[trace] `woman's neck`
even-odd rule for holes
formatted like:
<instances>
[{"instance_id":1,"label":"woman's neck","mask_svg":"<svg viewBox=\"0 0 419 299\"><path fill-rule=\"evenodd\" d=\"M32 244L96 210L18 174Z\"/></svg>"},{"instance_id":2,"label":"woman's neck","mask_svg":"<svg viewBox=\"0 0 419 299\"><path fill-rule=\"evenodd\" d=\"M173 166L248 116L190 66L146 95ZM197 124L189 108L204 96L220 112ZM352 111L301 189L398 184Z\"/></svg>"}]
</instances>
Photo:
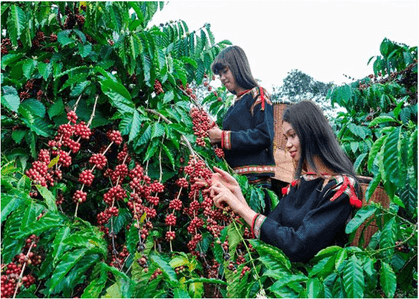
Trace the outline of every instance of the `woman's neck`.
<instances>
[{"instance_id":1,"label":"woman's neck","mask_svg":"<svg viewBox=\"0 0 419 299\"><path fill-rule=\"evenodd\" d=\"M309 163L306 163L306 168L307 172L312 172L317 173L323 175L323 174L327 174L331 175L334 173L330 168L326 167L319 157L314 157L314 163L316 167L316 170L309 165Z\"/></svg>"}]
</instances>

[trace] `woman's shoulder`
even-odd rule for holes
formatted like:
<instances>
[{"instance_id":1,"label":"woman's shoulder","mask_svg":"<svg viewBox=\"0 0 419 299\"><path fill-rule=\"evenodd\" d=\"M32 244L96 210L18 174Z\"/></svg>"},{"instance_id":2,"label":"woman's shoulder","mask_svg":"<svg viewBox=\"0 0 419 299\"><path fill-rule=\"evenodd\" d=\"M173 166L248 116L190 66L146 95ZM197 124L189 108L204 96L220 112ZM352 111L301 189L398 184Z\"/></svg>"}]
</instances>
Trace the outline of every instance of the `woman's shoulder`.
<instances>
[{"instance_id":1,"label":"woman's shoulder","mask_svg":"<svg viewBox=\"0 0 419 299\"><path fill-rule=\"evenodd\" d=\"M325 195L330 194L330 201L334 201L343 195L347 195L350 201L350 204L357 208L362 208L362 201L358 197L357 186L357 182L356 178L351 175L347 174L336 174L330 176L327 181L325 180L324 188L326 192L325 191Z\"/></svg>"}]
</instances>

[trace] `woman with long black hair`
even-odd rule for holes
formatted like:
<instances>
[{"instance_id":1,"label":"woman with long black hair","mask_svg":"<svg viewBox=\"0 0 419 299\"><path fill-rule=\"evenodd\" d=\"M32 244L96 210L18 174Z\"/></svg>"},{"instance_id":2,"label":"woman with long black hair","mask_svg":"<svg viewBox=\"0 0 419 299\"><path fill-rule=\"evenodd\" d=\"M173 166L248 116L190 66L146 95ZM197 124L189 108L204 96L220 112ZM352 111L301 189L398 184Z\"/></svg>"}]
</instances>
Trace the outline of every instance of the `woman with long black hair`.
<instances>
[{"instance_id":1,"label":"woman with long black hair","mask_svg":"<svg viewBox=\"0 0 419 299\"><path fill-rule=\"evenodd\" d=\"M267 216L259 214L252 210L247 203L236 180L226 172L216 168L212 179L211 192L215 205L221 208L225 203L229 206L250 225L253 236L279 248L293 261L306 261L310 259L320 250L331 245L345 245L347 239L345 228L354 208L360 208L362 204L360 199L361 193L352 164L341 148L330 125L319 108L312 101L304 101L288 107L283 116L283 133L287 142L286 147L290 155L297 164L294 181L282 190L283 196L275 209Z\"/></svg>"},{"instance_id":2,"label":"woman with long black hair","mask_svg":"<svg viewBox=\"0 0 419 299\"><path fill-rule=\"evenodd\" d=\"M270 178L275 174L275 162L273 154L273 140L274 136L273 109L269 96L265 89L259 86L253 77L250 68L245 52L239 46L230 46L221 51L214 61L211 68L214 74L218 75L222 83L235 97L233 105L229 108L223 120L222 129L215 127L208 132L211 143L218 143L225 152L225 158L230 167L238 174L246 175L250 183L261 187L270 188ZM270 210L270 201L266 199L266 213Z\"/></svg>"}]
</instances>

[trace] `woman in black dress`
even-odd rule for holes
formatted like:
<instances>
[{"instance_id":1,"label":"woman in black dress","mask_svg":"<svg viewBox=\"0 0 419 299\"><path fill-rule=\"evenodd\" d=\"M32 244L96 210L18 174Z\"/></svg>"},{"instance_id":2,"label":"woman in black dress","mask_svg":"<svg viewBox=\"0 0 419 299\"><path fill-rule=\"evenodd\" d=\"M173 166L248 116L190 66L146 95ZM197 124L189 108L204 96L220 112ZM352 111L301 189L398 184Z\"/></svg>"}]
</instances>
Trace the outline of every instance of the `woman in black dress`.
<instances>
[{"instance_id":1,"label":"woman in black dress","mask_svg":"<svg viewBox=\"0 0 419 299\"><path fill-rule=\"evenodd\" d=\"M289 153L297 164L294 181L282 190L284 196L272 212L266 216L257 213L249 207L235 179L226 172L216 168L210 189L216 206L221 207L226 203L250 225L253 236L279 248L293 261L307 261L323 248L333 245L343 246L348 240L344 230L354 208L360 208L362 204L360 200L361 194L352 163L344 153L339 144L330 125L319 108L312 101L304 101L288 107L283 116L283 133L287 141L286 146Z\"/></svg>"}]
</instances>

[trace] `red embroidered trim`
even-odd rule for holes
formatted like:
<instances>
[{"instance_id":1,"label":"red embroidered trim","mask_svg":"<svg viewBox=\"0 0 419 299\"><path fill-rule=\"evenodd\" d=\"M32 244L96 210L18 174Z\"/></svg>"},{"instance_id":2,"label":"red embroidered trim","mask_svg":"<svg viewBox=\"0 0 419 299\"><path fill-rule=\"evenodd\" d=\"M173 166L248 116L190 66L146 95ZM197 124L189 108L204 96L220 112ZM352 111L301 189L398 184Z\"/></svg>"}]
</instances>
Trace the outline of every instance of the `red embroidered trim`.
<instances>
[{"instance_id":1,"label":"red embroidered trim","mask_svg":"<svg viewBox=\"0 0 419 299\"><path fill-rule=\"evenodd\" d=\"M238 94L237 95L236 97L238 98L245 94L246 93L250 91L251 91L251 89L247 89L249 90L246 90Z\"/></svg>"},{"instance_id":2,"label":"red embroidered trim","mask_svg":"<svg viewBox=\"0 0 419 299\"><path fill-rule=\"evenodd\" d=\"M256 218L261 214L257 213L253 218L252 220L251 227L251 234L252 238L255 238L254 231L254 226Z\"/></svg>"},{"instance_id":3,"label":"red embroidered trim","mask_svg":"<svg viewBox=\"0 0 419 299\"><path fill-rule=\"evenodd\" d=\"M342 187L340 188L330 200L333 201L342 195L348 187L349 185L350 190L350 194L348 194L350 203L353 206L358 209L362 207L362 202L357 196L354 187L347 176L343 176L343 178L344 178Z\"/></svg>"},{"instance_id":4,"label":"red embroidered trim","mask_svg":"<svg viewBox=\"0 0 419 299\"><path fill-rule=\"evenodd\" d=\"M261 103L261 110L264 111L265 105L265 100L264 95L263 88L260 87L260 91Z\"/></svg>"},{"instance_id":5,"label":"red embroidered trim","mask_svg":"<svg viewBox=\"0 0 419 299\"><path fill-rule=\"evenodd\" d=\"M235 173L239 174L258 173L268 173L275 172L276 168L276 166L268 165L247 165L245 166L241 166L233 168Z\"/></svg>"},{"instance_id":6,"label":"red embroidered trim","mask_svg":"<svg viewBox=\"0 0 419 299\"><path fill-rule=\"evenodd\" d=\"M221 131L221 147L223 150L224 146L224 131Z\"/></svg>"},{"instance_id":7,"label":"red embroidered trim","mask_svg":"<svg viewBox=\"0 0 419 299\"><path fill-rule=\"evenodd\" d=\"M263 224L266 219L266 216L262 215L258 215L258 216L255 221L254 226L254 237L258 239L260 238L260 231Z\"/></svg>"},{"instance_id":8,"label":"red embroidered trim","mask_svg":"<svg viewBox=\"0 0 419 299\"><path fill-rule=\"evenodd\" d=\"M231 148L231 142L230 137L231 131L224 131L224 145L225 149L230 150Z\"/></svg>"}]
</instances>

